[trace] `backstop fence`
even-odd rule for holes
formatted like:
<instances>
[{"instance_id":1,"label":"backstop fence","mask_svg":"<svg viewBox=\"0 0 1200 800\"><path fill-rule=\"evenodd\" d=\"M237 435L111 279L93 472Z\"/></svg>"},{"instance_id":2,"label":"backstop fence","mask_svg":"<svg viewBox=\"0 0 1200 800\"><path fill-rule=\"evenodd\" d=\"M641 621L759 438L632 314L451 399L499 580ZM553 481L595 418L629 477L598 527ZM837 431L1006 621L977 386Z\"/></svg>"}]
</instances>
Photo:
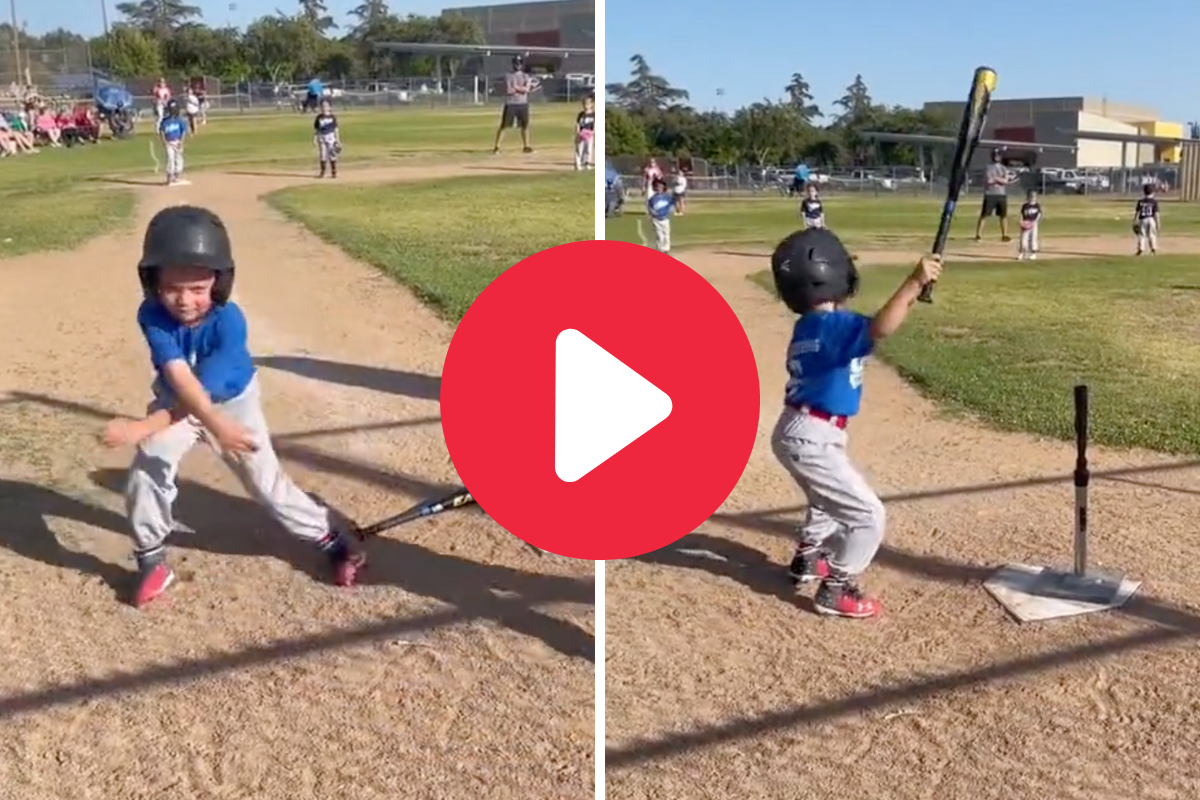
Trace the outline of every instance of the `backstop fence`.
<instances>
[{"instance_id":1,"label":"backstop fence","mask_svg":"<svg viewBox=\"0 0 1200 800\"><path fill-rule=\"evenodd\" d=\"M1200 147L1191 151L1196 155L1188 159L1189 146L1185 145L1185 157L1181 164L1151 165L1135 168L1060 170L1014 170L1011 196L1033 189L1044 195L1077 195L1134 196L1140 194L1146 184L1154 185L1161 198L1200 201ZM656 161L668 174L682 165L686 171L689 192L696 195L751 196L765 194L787 195L793 181L793 168L780 166L720 165L701 159L679 159L660 157ZM849 193L888 194L925 194L940 198L945 197L947 176L906 166L876 165L856 168L811 168L810 179L826 194ZM639 194L642 188L641 169L646 159L619 155L608 160L622 177L626 191ZM969 175L965 194L977 193L983 185L983 173L979 171Z\"/></svg>"}]
</instances>

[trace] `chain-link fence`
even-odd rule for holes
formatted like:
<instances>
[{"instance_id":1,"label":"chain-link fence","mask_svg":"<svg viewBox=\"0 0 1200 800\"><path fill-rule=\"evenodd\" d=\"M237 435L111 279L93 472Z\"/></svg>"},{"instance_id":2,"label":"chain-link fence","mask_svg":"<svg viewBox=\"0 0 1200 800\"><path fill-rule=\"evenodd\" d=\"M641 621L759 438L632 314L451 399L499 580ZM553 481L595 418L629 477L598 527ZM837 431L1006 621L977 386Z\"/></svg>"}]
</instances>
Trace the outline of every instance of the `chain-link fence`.
<instances>
[{"instance_id":1,"label":"chain-link fence","mask_svg":"<svg viewBox=\"0 0 1200 800\"><path fill-rule=\"evenodd\" d=\"M1133 168L1010 170L1010 196L1033 189L1044 195L1133 195L1142 193L1144 185L1153 185L1160 194L1168 197L1179 188L1179 167L1168 164ZM753 196L758 195L790 196L794 180L794 168L788 167L721 166L702 159L682 159L663 157L655 160L668 176L682 167L687 178L688 192L697 195ZM810 168L810 179L824 194L925 195L944 198L947 186L947 176L909 166L877 166L856 168ZM642 171L646 159L619 155L608 160L620 175L627 193L640 194L644 192ZM981 169L968 175L964 194L979 192L985 180Z\"/></svg>"},{"instance_id":2,"label":"chain-link fence","mask_svg":"<svg viewBox=\"0 0 1200 800\"><path fill-rule=\"evenodd\" d=\"M470 106L502 103L504 99L504 75L489 75L448 78L414 77L378 82L333 81L324 83L326 92L335 107L346 109ZM231 83L208 77L167 81L175 96L181 96L188 86L201 82L207 94L210 114L226 114L300 111L307 93L307 85L253 82ZM538 90L530 95L530 103L580 103L584 97L594 92L594 87L576 79L553 77L540 77ZM37 94L49 100L73 101L90 99L93 92L91 73L86 73L75 83L68 85L58 82L57 91L35 84ZM152 90L158 76L121 82L133 96L135 112L141 115L153 113L154 104ZM27 93L21 86L0 84L0 105L16 105Z\"/></svg>"},{"instance_id":3,"label":"chain-link fence","mask_svg":"<svg viewBox=\"0 0 1200 800\"><path fill-rule=\"evenodd\" d=\"M90 50L86 43L78 43L59 48L31 48L21 47L19 51L14 51L11 39L5 41L0 38L0 93L9 93L13 85L22 86L32 85L49 88L77 81L89 84L92 66Z\"/></svg>"}]
</instances>

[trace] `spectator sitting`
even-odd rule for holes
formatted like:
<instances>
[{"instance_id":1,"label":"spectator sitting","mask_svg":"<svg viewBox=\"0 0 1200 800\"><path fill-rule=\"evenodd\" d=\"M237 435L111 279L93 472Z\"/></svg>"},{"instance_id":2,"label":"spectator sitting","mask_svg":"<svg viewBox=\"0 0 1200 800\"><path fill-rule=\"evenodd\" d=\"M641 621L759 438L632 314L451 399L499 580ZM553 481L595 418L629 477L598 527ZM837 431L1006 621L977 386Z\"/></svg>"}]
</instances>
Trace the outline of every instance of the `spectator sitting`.
<instances>
[{"instance_id":1,"label":"spectator sitting","mask_svg":"<svg viewBox=\"0 0 1200 800\"><path fill-rule=\"evenodd\" d=\"M11 132L5 127L0 127L0 157L17 155L18 149L15 140ZM7 125L6 119L1 125ZM0 115L0 120L4 120L3 115Z\"/></svg>"},{"instance_id":2,"label":"spectator sitting","mask_svg":"<svg viewBox=\"0 0 1200 800\"><path fill-rule=\"evenodd\" d=\"M29 153L38 153L34 145L33 136L25 130L19 116L15 115L11 118L0 112L0 131L7 141L11 142L15 148L16 152Z\"/></svg>"},{"instance_id":3,"label":"spectator sitting","mask_svg":"<svg viewBox=\"0 0 1200 800\"><path fill-rule=\"evenodd\" d=\"M56 109L55 118L55 123L61 133L62 143L69 147L79 143L80 139L74 120L72 113L64 106L60 106Z\"/></svg>"},{"instance_id":4,"label":"spectator sitting","mask_svg":"<svg viewBox=\"0 0 1200 800\"><path fill-rule=\"evenodd\" d=\"M34 130L35 136L42 138L53 147L62 147L62 134L55 114L42 105L34 120Z\"/></svg>"},{"instance_id":5,"label":"spectator sitting","mask_svg":"<svg viewBox=\"0 0 1200 800\"><path fill-rule=\"evenodd\" d=\"M74 110L72 118L77 137L81 142L94 143L99 141L100 130L93 108L85 104L79 104Z\"/></svg>"}]
</instances>

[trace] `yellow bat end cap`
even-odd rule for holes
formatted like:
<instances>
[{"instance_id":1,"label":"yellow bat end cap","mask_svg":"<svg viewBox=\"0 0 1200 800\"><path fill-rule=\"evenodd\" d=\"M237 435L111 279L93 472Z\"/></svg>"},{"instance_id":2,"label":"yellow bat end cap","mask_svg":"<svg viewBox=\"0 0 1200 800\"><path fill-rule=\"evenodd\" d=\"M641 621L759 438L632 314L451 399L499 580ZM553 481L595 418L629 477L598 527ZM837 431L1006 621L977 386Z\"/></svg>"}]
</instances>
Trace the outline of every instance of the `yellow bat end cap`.
<instances>
[{"instance_id":1,"label":"yellow bat end cap","mask_svg":"<svg viewBox=\"0 0 1200 800\"><path fill-rule=\"evenodd\" d=\"M976 80L984 85L989 92L994 91L997 81L997 76L995 72L989 68L982 67L977 70Z\"/></svg>"}]
</instances>

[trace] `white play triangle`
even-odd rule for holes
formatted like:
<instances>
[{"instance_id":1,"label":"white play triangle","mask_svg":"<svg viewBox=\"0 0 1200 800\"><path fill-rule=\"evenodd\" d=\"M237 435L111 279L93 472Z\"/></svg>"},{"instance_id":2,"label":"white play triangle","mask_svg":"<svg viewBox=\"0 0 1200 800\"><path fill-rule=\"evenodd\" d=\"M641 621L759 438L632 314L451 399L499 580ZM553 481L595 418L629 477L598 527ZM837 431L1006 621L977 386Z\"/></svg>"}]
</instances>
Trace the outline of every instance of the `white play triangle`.
<instances>
[{"instance_id":1,"label":"white play triangle","mask_svg":"<svg viewBox=\"0 0 1200 800\"><path fill-rule=\"evenodd\" d=\"M573 484L666 419L672 411L672 401L670 397L577 330L568 329L561 332L556 339L555 402L555 472L561 480Z\"/></svg>"}]
</instances>

